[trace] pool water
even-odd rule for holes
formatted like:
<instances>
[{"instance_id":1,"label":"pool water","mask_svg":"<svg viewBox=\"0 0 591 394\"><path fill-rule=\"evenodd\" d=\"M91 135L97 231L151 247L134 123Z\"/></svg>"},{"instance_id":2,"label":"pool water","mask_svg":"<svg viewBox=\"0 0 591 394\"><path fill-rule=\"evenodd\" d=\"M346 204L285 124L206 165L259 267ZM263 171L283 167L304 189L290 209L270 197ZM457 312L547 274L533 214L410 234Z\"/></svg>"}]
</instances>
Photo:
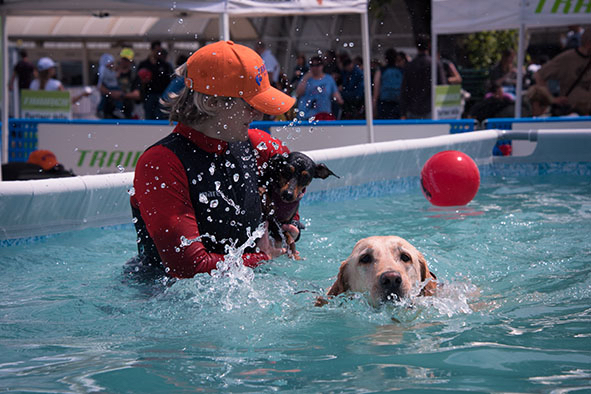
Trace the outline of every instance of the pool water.
<instances>
[{"instance_id":1,"label":"pool water","mask_svg":"<svg viewBox=\"0 0 591 394\"><path fill-rule=\"evenodd\" d=\"M123 266L136 252L134 232L131 225L56 235L0 249L0 390L18 392L171 392L383 392L400 389L411 392L458 391L483 392L562 392L591 390L591 183L588 176L551 175L532 177L486 177L474 201L460 209L431 207L417 186L361 199L330 198L306 203L300 208L307 227L298 245L303 261L293 261L282 257L255 270L235 269L171 283L141 281L124 274ZM406 306L371 308L364 295L340 296L322 308L314 307L315 298L333 283L339 267L357 240L365 236L392 234L404 237L421 251L444 286L441 296L415 299Z\"/></svg>"}]
</instances>

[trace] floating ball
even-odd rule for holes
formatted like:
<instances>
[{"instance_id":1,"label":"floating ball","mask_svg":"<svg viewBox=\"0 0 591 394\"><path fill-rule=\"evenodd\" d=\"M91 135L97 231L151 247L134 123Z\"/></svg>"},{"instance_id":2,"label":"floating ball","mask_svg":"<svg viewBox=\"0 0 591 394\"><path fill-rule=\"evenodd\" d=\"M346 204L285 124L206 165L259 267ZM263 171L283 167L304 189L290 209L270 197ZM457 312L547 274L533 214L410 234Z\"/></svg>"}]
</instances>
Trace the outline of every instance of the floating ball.
<instances>
[{"instance_id":1,"label":"floating ball","mask_svg":"<svg viewBox=\"0 0 591 394\"><path fill-rule=\"evenodd\" d=\"M480 182L480 176L479 171L474 161L467 155L459 151L451 150L440 152L432 156L424 165L421 172L421 182L423 193L429 202L437 206L456 206L465 205L473 199L478 190Z\"/></svg>"}]
</instances>

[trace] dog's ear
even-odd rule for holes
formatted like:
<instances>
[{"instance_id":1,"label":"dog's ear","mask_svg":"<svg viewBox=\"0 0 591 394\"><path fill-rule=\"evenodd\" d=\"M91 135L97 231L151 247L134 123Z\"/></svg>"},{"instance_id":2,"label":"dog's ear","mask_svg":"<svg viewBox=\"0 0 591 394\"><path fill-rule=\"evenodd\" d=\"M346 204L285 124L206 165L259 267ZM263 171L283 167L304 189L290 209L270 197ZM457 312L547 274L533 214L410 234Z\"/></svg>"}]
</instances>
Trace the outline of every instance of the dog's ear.
<instances>
[{"instance_id":1,"label":"dog's ear","mask_svg":"<svg viewBox=\"0 0 591 394\"><path fill-rule=\"evenodd\" d=\"M345 292L349 289L349 287L345 272L346 270L348 260L344 260L341 264L336 281L333 284L329 290L328 289L327 295L331 296L335 296Z\"/></svg>"},{"instance_id":2,"label":"dog's ear","mask_svg":"<svg viewBox=\"0 0 591 394\"><path fill-rule=\"evenodd\" d=\"M315 169L314 178L318 178L325 179L329 176L331 175L340 178L340 177L333 173L325 164L321 163L315 166Z\"/></svg>"},{"instance_id":3,"label":"dog's ear","mask_svg":"<svg viewBox=\"0 0 591 394\"><path fill-rule=\"evenodd\" d=\"M263 185L264 187L268 187L272 181L273 175L277 172L280 167L285 161L285 157L281 154L275 154L269 159L259 167L259 184Z\"/></svg>"},{"instance_id":4,"label":"dog's ear","mask_svg":"<svg viewBox=\"0 0 591 394\"><path fill-rule=\"evenodd\" d=\"M421 283L429 279L429 281L420 292L420 296L433 296L435 291L437 287L436 279L437 281L436 275L431 272L428 268L426 260L423 255L419 251L419 259L421 278Z\"/></svg>"}]
</instances>

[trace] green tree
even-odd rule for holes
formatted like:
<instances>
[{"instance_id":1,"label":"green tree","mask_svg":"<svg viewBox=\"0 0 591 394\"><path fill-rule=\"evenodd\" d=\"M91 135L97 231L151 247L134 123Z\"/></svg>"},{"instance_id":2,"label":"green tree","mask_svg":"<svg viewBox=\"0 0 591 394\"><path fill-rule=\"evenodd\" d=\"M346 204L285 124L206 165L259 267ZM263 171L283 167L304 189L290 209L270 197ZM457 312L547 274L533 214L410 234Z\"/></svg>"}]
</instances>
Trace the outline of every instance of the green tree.
<instances>
[{"instance_id":1,"label":"green tree","mask_svg":"<svg viewBox=\"0 0 591 394\"><path fill-rule=\"evenodd\" d=\"M512 49L517 50L518 34L517 30L505 30L503 31L490 31L473 33L465 36L463 45L465 49L465 55L469 63L469 66L476 69L488 69L494 65L500 60L502 52L507 49Z\"/></svg>"}]
</instances>

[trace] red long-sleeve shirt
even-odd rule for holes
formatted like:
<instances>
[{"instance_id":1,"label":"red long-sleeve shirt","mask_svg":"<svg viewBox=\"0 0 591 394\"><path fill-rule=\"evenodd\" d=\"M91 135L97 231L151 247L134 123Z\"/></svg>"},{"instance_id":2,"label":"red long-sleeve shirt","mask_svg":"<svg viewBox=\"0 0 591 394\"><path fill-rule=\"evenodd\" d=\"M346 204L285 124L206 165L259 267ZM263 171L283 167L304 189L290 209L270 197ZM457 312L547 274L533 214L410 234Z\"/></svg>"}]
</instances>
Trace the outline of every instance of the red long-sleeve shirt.
<instances>
[{"instance_id":1,"label":"red long-sleeve shirt","mask_svg":"<svg viewBox=\"0 0 591 394\"><path fill-rule=\"evenodd\" d=\"M218 262L224 260L224 255L208 252L201 242L194 242L187 246L180 246L181 235L190 240L197 238L200 234L189 192L189 182L185 170L178 157L169 149L161 145L156 145L142 154L136 166L133 186L135 191L131 198L132 206L139 209L147 229L170 276L179 277L192 277L198 273L209 272L216 268ZM260 166L275 154L289 153L288 148L264 131L251 129L248 134L252 145L258 152L257 165ZM189 139L200 148L208 152L223 155L228 146L227 142L209 137L187 126L178 124L173 132L178 133ZM269 259L267 255L262 253L247 253L242 256L245 265L251 267L257 266L261 261Z\"/></svg>"}]
</instances>

